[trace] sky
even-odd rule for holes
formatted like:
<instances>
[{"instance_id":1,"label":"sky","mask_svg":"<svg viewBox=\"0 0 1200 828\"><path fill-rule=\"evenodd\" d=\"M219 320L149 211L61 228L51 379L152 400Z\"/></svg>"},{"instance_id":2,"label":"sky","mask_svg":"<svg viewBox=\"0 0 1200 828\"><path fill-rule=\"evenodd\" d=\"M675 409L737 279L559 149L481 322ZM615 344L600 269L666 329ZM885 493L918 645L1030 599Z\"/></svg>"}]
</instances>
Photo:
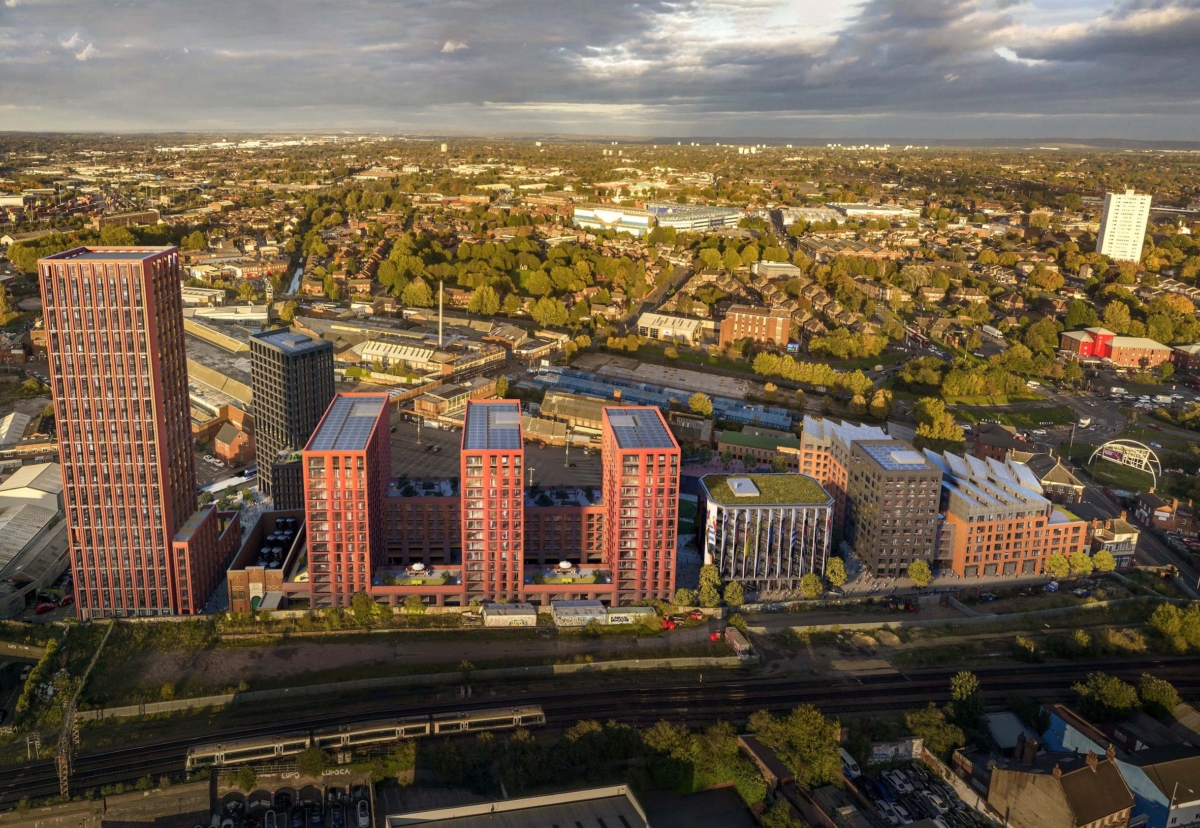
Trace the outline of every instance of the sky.
<instances>
[{"instance_id":1,"label":"sky","mask_svg":"<svg viewBox=\"0 0 1200 828\"><path fill-rule=\"evenodd\" d=\"M0 130L106 131L381 130L392 132L837 140L1103 138L1200 141L1200 0L524 0L0 0Z\"/></svg>"}]
</instances>

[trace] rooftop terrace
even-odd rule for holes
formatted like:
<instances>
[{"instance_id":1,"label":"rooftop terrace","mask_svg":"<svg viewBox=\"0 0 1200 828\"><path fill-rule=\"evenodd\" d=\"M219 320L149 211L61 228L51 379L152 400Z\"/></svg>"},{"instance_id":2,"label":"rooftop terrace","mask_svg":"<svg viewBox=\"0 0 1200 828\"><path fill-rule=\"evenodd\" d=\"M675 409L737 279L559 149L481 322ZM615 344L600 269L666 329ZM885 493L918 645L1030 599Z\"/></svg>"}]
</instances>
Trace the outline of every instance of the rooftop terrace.
<instances>
[{"instance_id":1,"label":"rooftop terrace","mask_svg":"<svg viewBox=\"0 0 1200 828\"><path fill-rule=\"evenodd\" d=\"M701 480L710 500L724 505L737 506L782 505L823 505L831 502L831 497L813 478L800 474L770 474L706 475ZM746 486L743 481L748 481L750 485Z\"/></svg>"}]
</instances>

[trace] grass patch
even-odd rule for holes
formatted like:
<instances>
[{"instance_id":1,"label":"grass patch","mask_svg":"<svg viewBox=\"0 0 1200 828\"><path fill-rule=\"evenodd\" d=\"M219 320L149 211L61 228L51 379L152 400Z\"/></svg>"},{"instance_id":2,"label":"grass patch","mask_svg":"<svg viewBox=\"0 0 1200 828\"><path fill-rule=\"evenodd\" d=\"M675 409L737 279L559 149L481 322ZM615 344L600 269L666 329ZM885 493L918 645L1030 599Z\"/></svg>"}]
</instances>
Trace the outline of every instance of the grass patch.
<instances>
[{"instance_id":1,"label":"grass patch","mask_svg":"<svg viewBox=\"0 0 1200 828\"><path fill-rule=\"evenodd\" d=\"M977 423L984 419L997 420L1006 425L1025 429L1036 428L1048 423L1052 425L1064 425L1073 422L1076 417L1074 410L1065 405L1015 410L997 410L993 408L955 408L952 413L958 420L973 423ZM1002 397L995 402L989 403L972 403L972 405L1000 405L1005 404Z\"/></svg>"},{"instance_id":2,"label":"grass patch","mask_svg":"<svg viewBox=\"0 0 1200 828\"><path fill-rule=\"evenodd\" d=\"M1076 460L1076 469L1099 484L1132 491L1146 491L1154 485L1152 475L1148 473L1104 459L1098 456L1093 462L1087 462L1097 446L1084 443L1077 443L1070 447L1059 447L1067 452L1067 455Z\"/></svg>"},{"instance_id":3,"label":"grass patch","mask_svg":"<svg viewBox=\"0 0 1200 828\"><path fill-rule=\"evenodd\" d=\"M0 641L42 647L50 641L60 639L66 631L62 627L51 624L41 624L37 625L13 621L0 621Z\"/></svg>"},{"instance_id":4,"label":"grass patch","mask_svg":"<svg viewBox=\"0 0 1200 828\"><path fill-rule=\"evenodd\" d=\"M954 396L948 396L944 398L948 405L964 405L987 406L1039 402L1046 398L1041 395L1031 392L1009 395Z\"/></svg>"}]
</instances>

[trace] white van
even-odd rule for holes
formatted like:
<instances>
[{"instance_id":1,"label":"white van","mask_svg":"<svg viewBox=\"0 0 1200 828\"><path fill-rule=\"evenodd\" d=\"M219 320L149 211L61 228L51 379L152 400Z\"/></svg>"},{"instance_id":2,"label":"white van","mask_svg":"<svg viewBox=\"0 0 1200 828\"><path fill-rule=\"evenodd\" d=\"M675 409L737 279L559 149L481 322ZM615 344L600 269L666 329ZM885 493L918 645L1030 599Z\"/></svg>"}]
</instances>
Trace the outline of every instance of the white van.
<instances>
[{"instance_id":1,"label":"white van","mask_svg":"<svg viewBox=\"0 0 1200 828\"><path fill-rule=\"evenodd\" d=\"M840 749L841 760L845 777L852 780L861 777L861 772L856 762L850 754L844 749Z\"/></svg>"}]
</instances>

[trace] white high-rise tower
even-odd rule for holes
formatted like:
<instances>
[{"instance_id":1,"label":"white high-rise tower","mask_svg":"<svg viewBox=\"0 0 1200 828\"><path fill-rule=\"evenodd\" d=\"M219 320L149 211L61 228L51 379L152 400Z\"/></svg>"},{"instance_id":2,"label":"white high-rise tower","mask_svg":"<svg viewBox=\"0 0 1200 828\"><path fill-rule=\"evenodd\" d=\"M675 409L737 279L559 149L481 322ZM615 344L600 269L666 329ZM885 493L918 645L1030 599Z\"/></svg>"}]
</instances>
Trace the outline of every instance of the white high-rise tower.
<instances>
[{"instance_id":1,"label":"white high-rise tower","mask_svg":"<svg viewBox=\"0 0 1200 828\"><path fill-rule=\"evenodd\" d=\"M1136 194L1132 188L1122 193L1106 193L1103 213L1097 243L1097 252L1119 261L1140 261L1151 202L1151 195Z\"/></svg>"}]
</instances>

